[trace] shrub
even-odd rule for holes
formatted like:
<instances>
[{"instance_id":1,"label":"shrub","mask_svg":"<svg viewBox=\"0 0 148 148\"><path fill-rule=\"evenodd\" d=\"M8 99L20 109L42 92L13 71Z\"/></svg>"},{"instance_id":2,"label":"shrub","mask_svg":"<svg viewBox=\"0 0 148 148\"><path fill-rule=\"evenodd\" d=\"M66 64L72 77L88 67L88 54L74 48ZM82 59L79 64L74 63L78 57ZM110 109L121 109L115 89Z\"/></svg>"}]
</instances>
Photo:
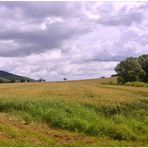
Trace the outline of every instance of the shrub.
<instances>
[{"instance_id":1,"label":"shrub","mask_svg":"<svg viewBox=\"0 0 148 148\"><path fill-rule=\"evenodd\" d=\"M5 82L1 79L0 78L0 83L4 83Z\"/></svg>"},{"instance_id":2,"label":"shrub","mask_svg":"<svg viewBox=\"0 0 148 148\"><path fill-rule=\"evenodd\" d=\"M21 82L25 82L25 80L23 79L21 80L19 81Z\"/></svg>"},{"instance_id":3,"label":"shrub","mask_svg":"<svg viewBox=\"0 0 148 148\"><path fill-rule=\"evenodd\" d=\"M139 87L148 87L148 83L141 82L135 81L137 82L129 82L125 83L125 85Z\"/></svg>"},{"instance_id":4,"label":"shrub","mask_svg":"<svg viewBox=\"0 0 148 148\"><path fill-rule=\"evenodd\" d=\"M15 83L17 81L13 80L10 80L10 83Z\"/></svg>"}]
</instances>

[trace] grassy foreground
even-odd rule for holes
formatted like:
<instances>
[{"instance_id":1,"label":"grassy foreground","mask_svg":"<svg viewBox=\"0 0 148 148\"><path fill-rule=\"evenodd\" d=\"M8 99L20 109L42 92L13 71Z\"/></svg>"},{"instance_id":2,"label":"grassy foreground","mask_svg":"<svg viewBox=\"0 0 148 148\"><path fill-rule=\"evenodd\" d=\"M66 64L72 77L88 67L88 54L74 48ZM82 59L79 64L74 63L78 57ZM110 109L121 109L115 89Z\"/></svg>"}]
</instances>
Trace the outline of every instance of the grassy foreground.
<instances>
[{"instance_id":1,"label":"grassy foreground","mask_svg":"<svg viewBox=\"0 0 148 148\"><path fill-rule=\"evenodd\" d=\"M4 84L0 84L0 146L148 146L148 93L148 87L141 87L110 85L102 85L108 83L116 83L116 78L112 79L108 78L109 79L100 79L64 82L40 83L26 83Z\"/></svg>"}]
</instances>

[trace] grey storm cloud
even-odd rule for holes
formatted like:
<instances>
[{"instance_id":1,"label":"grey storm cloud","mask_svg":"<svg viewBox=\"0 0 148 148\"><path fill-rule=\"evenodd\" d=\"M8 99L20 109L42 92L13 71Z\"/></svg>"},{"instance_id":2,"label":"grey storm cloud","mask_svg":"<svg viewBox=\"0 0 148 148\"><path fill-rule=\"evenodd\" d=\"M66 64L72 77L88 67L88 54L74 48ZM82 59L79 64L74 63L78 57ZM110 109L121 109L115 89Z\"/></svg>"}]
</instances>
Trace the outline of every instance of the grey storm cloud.
<instances>
[{"instance_id":1,"label":"grey storm cloud","mask_svg":"<svg viewBox=\"0 0 148 148\"><path fill-rule=\"evenodd\" d=\"M80 28L76 30L75 29L74 27L65 25L66 26L60 26L60 27L56 29L56 28L47 29L46 31L40 31L42 30L36 31L31 31L27 32L15 30L1 32L0 35L0 39L3 40L12 40L16 41L19 45L14 51L8 50L9 51L1 49L0 51L0 55L3 56L11 56L9 57L18 56L24 56L28 55L32 53L37 53L44 52L47 50L49 50L55 48L60 48L61 45L63 40L69 39L75 35L86 33L84 32L87 31L87 28Z\"/></svg>"},{"instance_id":2,"label":"grey storm cloud","mask_svg":"<svg viewBox=\"0 0 148 148\"><path fill-rule=\"evenodd\" d=\"M66 2L21 2L18 1L14 2L1 2L1 5L7 7L5 8L11 9L15 11L17 8L22 9L23 14L30 17L35 18L41 18L49 16L61 16L65 15L67 11L66 10Z\"/></svg>"},{"instance_id":3,"label":"grey storm cloud","mask_svg":"<svg viewBox=\"0 0 148 148\"><path fill-rule=\"evenodd\" d=\"M67 2L0 2L0 8L2 8L1 11L5 11L5 13L15 13L16 16L16 21L13 17L13 21L9 15L8 16L9 18L5 20L4 19L5 16L1 16L1 18L4 22L2 27L5 28L0 31L0 40L13 40L18 46L14 49L16 50L9 50L5 49L5 51L1 46L0 55L0 56L9 57L22 56L26 56L33 53L41 53L54 48L60 48L64 40L69 39L74 36L77 35L81 35L85 33L89 32L89 28L81 25L85 25L83 24L75 22L74 23L68 22L67 24L67 19L63 21L65 22L55 23L57 22L52 23L48 22L49 21L44 19L46 18L50 20L53 17L60 17L61 19L66 16L70 14L70 9L67 8L71 6L71 4ZM80 6L76 4L73 9L78 10L76 9L81 7ZM35 29L30 25L32 25L39 26L37 27L39 28ZM5 27L4 23L5 21L8 26L9 27ZM24 30L20 28L26 28L24 27L28 26L29 27ZM32 27L33 30L29 29ZM43 25L43 30L41 25ZM19 15L20 16L16 15L18 13Z\"/></svg>"},{"instance_id":4,"label":"grey storm cloud","mask_svg":"<svg viewBox=\"0 0 148 148\"><path fill-rule=\"evenodd\" d=\"M143 20L143 16L141 13L135 14L129 11L127 13L125 7L121 8L118 12L114 12L114 10L111 3L104 3L96 8L98 11L100 7L101 14L101 18L97 20L99 21L94 21L88 18L87 13L83 11L83 7L89 8L92 6L94 6L92 2L85 3L79 2L21 2L0 2L0 11L4 11L6 16L7 11L10 15L14 13L16 18L11 19L9 15L6 19L1 15L0 19L3 20L3 28L0 32L0 40L12 40L18 45L15 49L11 50L11 49L7 50L5 47L5 51L1 46L0 56L9 57L22 56L26 56L32 54L36 54L44 52L56 48L62 48L62 44L64 41L73 37L89 33L92 28L86 25L89 23L93 23L97 25L99 24L111 26L117 26L122 25L129 26L134 22L139 23ZM58 17L64 20L61 22L56 22L52 23L48 22L53 17ZM76 14L76 18L80 19L77 21L71 17L70 17L72 9L75 15ZM113 16L109 16L109 11L104 11L109 8L112 10ZM34 30L33 25L39 27ZM87 20L83 19L87 17ZM5 27L5 21L7 25ZM43 29L41 28L43 24ZM99 14L99 11L96 12ZM32 26L32 30L30 29ZM104 13L105 12L105 16Z\"/></svg>"},{"instance_id":5,"label":"grey storm cloud","mask_svg":"<svg viewBox=\"0 0 148 148\"><path fill-rule=\"evenodd\" d=\"M70 77L71 79L88 78L100 76L107 76L114 73L114 68L118 62L129 56L137 56L148 52L148 47L147 43L148 39L148 19L147 15L148 11L148 3L146 2L89 2L30 2L0 2L0 69L35 78L43 77L49 80L60 80L64 77Z\"/></svg>"}]
</instances>

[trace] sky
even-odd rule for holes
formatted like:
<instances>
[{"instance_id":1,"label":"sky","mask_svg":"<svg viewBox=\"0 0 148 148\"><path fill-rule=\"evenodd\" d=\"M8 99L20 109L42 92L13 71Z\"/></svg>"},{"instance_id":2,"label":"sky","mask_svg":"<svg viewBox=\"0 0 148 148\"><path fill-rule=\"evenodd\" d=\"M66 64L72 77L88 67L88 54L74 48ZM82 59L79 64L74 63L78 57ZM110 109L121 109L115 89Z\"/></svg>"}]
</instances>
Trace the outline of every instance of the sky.
<instances>
[{"instance_id":1,"label":"sky","mask_svg":"<svg viewBox=\"0 0 148 148\"><path fill-rule=\"evenodd\" d=\"M148 54L148 2L113 2L109 1L103 2L91 2L85 1L81 2L75 1L59 2L53 1L47 2L34 2L36 1L28 2L11 2L13 1L5 2L0 1L0 69L12 73L29 77L36 79L43 78L49 81L58 81L64 78L71 80L81 79L98 78L103 76L107 77L115 73L114 68L119 62L130 56L134 56L135 57L144 54Z\"/></svg>"}]
</instances>

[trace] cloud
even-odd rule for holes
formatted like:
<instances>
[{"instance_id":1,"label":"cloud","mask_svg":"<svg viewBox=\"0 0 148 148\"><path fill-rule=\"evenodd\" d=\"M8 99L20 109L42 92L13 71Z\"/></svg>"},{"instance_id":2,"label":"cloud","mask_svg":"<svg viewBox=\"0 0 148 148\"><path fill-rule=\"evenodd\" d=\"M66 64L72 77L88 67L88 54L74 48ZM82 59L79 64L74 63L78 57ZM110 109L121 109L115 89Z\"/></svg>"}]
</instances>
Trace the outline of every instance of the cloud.
<instances>
[{"instance_id":1,"label":"cloud","mask_svg":"<svg viewBox=\"0 0 148 148\"><path fill-rule=\"evenodd\" d=\"M0 33L0 38L1 40L14 41L12 42L18 45L15 49L16 50L3 49L3 46L1 46L1 48L0 55L3 56L11 57L20 56L24 56L29 55L33 53L41 53L54 48L60 48L61 45L64 40L69 39L74 36L77 35L83 34L87 31L89 31L89 28L85 27L79 27L76 31L75 28L79 26L77 24L69 25L65 25L61 24L56 28L55 29L53 25L48 25L46 30L39 29L41 30L24 31L22 30L17 30L5 31Z\"/></svg>"},{"instance_id":2,"label":"cloud","mask_svg":"<svg viewBox=\"0 0 148 148\"><path fill-rule=\"evenodd\" d=\"M49 16L56 16L65 15L67 11L66 10L66 6L67 6L66 2L47 2L43 1L45 2L1 2L1 5L5 7L9 10L13 10L16 11L17 9L21 10L22 14L22 15L33 18L43 18Z\"/></svg>"},{"instance_id":3,"label":"cloud","mask_svg":"<svg viewBox=\"0 0 148 148\"><path fill-rule=\"evenodd\" d=\"M64 76L70 79L90 78L104 76L108 76L114 73L114 66L122 60L129 56L138 56L147 52L148 30L148 19L146 15L148 12L148 2L135 2L133 3L125 2L50 2L0 2L0 48L0 69L37 79L41 77L45 78L48 80L62 80Z\"/></svg>"},{"instance_id":4,"label":"cloud","mask_svg":"<svg viewBox=\"0 0 148 148\"><path fill-rule=\"evenodd\" d=\"M104 25L113 26L129 26L133 24L134 23L138 24L142 22L144 18L144 13L146 8L148 8L148 7L147 3L137 3L137 2L132 4L128 2L125 3L125 4L121 2L122 3L109 3L107 2L102 4L104 7L101 9L100 14L100 18L96 21L99 23Z\"/></svg>"},{"instance_id":5,"label":"cloud","mask_svg":"<svg viewBox=\"0 0 148 148\"><path fill-rule=\"evenodd\" d=\"M140 13L124 13L123 15L123 11L122 13L119 13L112 16L105 16L99 19L98 22L101 24L112 26L118 26L120 25L129 26L133 23L141 23L143 19L143 15Z\"/></svg>"},{"instance_id":6,"label":"cloud","mask_svg":"<svg viewBox=\"0 0 148 148\"><path fill-rule=\"evenodd\" d=\"M70 38L74 36L76 36L89 32L90 30L88 26L85 27L83 22L81 23L73 22L67 23L67 18L66 20L62 18L69 10L69 8L67 12L67 8L70 7L70 3L52 2L45 2L41 3L31 2L3 2L5 3L0 3L0 8L4 15L0 16L2 17L0 18L4 20L5 14L11 14L11 12L17 16L19 16L19 18L20 19L16 18L11 19L11 15L8 15L8 18L3 22L6 22L2 24L2 28L3 28L0 32L0 40L7 40L8 42L13 41L13 43L17 44L18 46L13 50L6 49L4 50L1 46L0 56L12 57L19 56L26 56L34 53L38 54L54 48L60 48L62 44L63 41ZM77 8L77 4L76 6L74 5L75 10ZM30 15L30 17L28 20L28 15ZM7 24L6 26L3 24ZM58 21L61 20L60 22Z\"/></svg>"},{"instance_id":7,"label":"cloud","mask_svg":"<svg viewBox=\"0 0 148 148\"><path fill-rule=\"evenodd\" d=\"M114 73L114 66L119 62L100 62L96 61L88 63L73 63L68 59L66 59L64 55L63 56L59 49L55 49L57 50L47 52L39 55L31 55L27 57L21 58L8 58L4 57L0 59L0 68L7 71L10 71L16 74L23 75L36 79L38 79L41 77L47 79L45 80L54 81L61 80L65 77L71 80L78 79L91 78L104 76L108 76ZM48 55L50 55L50 59L49 57ZM101 66L104 65L103 67Z\"/></svg>"}]
</instances>

